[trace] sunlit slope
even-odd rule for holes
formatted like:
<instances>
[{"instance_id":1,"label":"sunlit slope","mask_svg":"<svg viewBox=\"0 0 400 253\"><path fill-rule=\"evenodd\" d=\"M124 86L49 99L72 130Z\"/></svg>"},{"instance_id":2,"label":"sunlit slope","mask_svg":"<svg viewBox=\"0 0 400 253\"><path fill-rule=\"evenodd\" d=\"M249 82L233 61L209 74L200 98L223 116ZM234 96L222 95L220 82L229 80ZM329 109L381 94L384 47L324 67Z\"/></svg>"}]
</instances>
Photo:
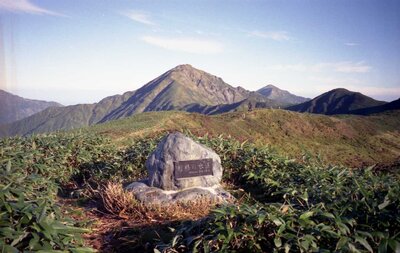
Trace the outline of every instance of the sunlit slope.
<instances>
[{"instance_id":1,"label":"sunlit slope","mask_svg":"<svg viewBox=\"0 0 400 253\"><path fill-rule=\"evenodd\" d=\"M348 116L334 117L321 115L305 114L275 109L269 110L257 110L250 112L232 113L210 116L180 112L154 112L144 113L123 119L92 126L87 129L109 137L120 145L128 145L134 139L138 137L155 135L165 131L184 130L189 130L195 133L202 134L218 135L222 134L231 136L242 141L247 140L259 144L269 144L280 152L299 159L306 152L316 157L319 153L323 161L335 164L344 164L355 166L380 162L393 161L400 156L400 112L396 111L378 115L368 116Z\"/></svg>"}]
</instances>

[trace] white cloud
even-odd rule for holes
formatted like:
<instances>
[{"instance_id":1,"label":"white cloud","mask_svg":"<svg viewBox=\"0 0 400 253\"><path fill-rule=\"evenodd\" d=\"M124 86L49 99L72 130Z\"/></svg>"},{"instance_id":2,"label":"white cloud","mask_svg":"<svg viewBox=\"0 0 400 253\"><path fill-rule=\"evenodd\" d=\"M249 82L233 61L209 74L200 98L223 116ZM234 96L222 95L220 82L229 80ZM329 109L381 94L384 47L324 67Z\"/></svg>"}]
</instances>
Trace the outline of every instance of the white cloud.
<instances>
[{"instance_id":1,"label":"white cloud","mask_svg":"<svg viewBox=\"0 0 400 253\"><path fill-rule=\"evenodd\" d=\"M35 5L28 0L0 0L0 10L3 10L11 12L20 13L26 13L40 15L50 15L61 16L65 16L65 15L45 9Z\"/></svg>"},{"instance_id":2,"label":"white cloud","mask_svg":"<svg viewBox=\"0 0 400 253\"><path fill-rule=\"evenodd\" d=\"M123 15L135 21L143 24L152 26L156 25L151 19L150 15L146 12L135 10L129 10L131 11L127 11L120 13Z\"/></svg>"},{"instance_id":3,"label":"white cloud","mask_svg":"<svg viewBox=\"0 0 400 253\"><path fill-rule=\"evenodd\" d=\"M218 42L210 40L201 39L186 37L172 38L168 37L148 36L144 36L140 38L147 43L162 48L169 50L175 51L179 51L188 53L207 54L212 54L219 53L223 51L223 45Z\"/></svg>"},{"instance_id":4,"label":"white cloud","mask_svg":"<svg viewBox=\"0 0 400 253\"><path fill-rule=\"evenodd\" d=\"M268 67L268 69L280 71L286 71L307 72L314 72L331 71L345 73L366 73L371 71L372 67L364 63L364 61L355 62L349 61L343 61L339 62L330 62L313 64L309 65L305 64L283 65L276 65Z\"/></svg>"},{"instance_id":5,"label":"white cloud","mask_svg":"<svg viewBox=\"0 0 400 253\"><path fill-rule=\"evenodd\" d=\"M252 36L263 38L270 39L277 41L286 41L291 40L291 38L286 31L266 31L268 32L259 31L255 30L248 33L251 37Z\"/></svg>"},{"instance_id":6,"label":"white cloud","mask_svg":"<svg viewBox=\"0 0 400 253\"><path fill-rule=\"evenodd\" d=\"M352 46L357 46L360 44L351 42L347 42L345 43L344 44L344 45L354 47Z\"/></svg>"}]
</instances>

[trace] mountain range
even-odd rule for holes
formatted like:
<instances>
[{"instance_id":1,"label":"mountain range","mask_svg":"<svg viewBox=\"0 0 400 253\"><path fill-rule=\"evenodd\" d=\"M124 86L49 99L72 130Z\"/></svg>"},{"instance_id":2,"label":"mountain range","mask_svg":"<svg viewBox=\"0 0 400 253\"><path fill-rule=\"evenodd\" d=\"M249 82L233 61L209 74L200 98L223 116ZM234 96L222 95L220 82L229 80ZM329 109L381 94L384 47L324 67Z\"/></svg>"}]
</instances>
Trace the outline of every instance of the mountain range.
<instances>
[{"instance_id":1,"label":"mountain range","mask_svg":"<svg viewBox=\"0 0 400 253\"><path fill-rule=\"evenodd\" d=\"M25 135L35 133L42 133L62 129L64 130L86 126L126 117L139 113L150 111L179 110L210 114L241 110L246 110L250 107L255 108L260 107L275 108L287 106L289 103L278 102L267 98L256 92L252 92L240 87L234 87L226 83L220 78L188 65L179 65L151 81L135 91L130 91L120 95L116 95L104 98L100 102L92 104L81 104L69 106L48 108L38 113L15 122L0 126L0 136Z\"/></svg>"},{"instance_id":2,"label":"mountain range","mask_svg":"<svg viewBox=\"0 0 400 253\"><path fill-rule=\"evenodd\" d=\"M63 105L55 102L51 102L36 100L26 99L16 95L10 93L0 89L0 125L13 122L30 116L47 108L52 107L59 107Z\"/></svg>"},{"instance_id":3,"label":"mountain range","mask_svg":"<svg viewBox=\"0 0 400 253\"><path fill-rule=\"evenodd\" d=\"M124 94L107 97L95 104L83 104L61 107L50 107L23 119L0 126L0 137L18 135L24 135L77 128L127 117L143 112L175 110L200 113L209 115L237 111L247 111L259 108L283 108L294 111L327 114L339 114L357 112L368 115L369 111L357 111L367 108L374 108L375 113L383 110L397 108L398 103L392 106L380 107L386 105L386 102L377 101L360 93L353 92L343 89L336 89L323 94L311 100L291 94L272 85L268 85L256 91L249 91L241 87L234 87L226 83L220 78L186 64L175 67L136 90L125 92Z\"/></svg>"}]
</instances>

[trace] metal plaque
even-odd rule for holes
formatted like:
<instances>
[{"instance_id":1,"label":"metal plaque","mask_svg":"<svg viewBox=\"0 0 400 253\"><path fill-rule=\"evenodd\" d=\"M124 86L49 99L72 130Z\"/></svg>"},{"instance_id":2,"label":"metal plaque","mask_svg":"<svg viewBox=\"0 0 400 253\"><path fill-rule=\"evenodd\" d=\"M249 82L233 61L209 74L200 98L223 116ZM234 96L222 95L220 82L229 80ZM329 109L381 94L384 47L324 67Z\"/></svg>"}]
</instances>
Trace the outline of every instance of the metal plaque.
<instances>
[{"instance_id":1,"label":"metal plaque","mask_svg":"<svg viewBox=\"0 0 400 253\"><path fill-rule=\"evenodd\" d=\"M213 159L201 159L199 160L178 161L174 162L174 170L175 178L179 179L180 178L199 177L197 176L213 175L212 167L213 163Z\"/></svg>"}]
</instances>

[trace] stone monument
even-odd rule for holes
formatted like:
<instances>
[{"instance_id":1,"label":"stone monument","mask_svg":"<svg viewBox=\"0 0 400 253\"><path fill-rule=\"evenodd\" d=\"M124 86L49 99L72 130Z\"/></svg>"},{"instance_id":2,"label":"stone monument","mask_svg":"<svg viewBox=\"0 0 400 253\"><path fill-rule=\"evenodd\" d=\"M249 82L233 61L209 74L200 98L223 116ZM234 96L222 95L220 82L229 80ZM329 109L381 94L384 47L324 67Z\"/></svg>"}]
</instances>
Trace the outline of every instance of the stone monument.
<instances>
[{"instance_id":1,"label":"stone monument","mask_svg":"<svg viewBox=\"0 0 400 253\"><path fill-rule=\"evenodd\" d=\"M145 204L165 204L177 202L191 201L197 198L209 198L218 201L227 201L233 198L229 193L222 189L220 184L222 176L223 170L219 156L209 148L194 141L190 138L179 132L175 132L167 135L161 140L156 149L149 157L145 163L149 176L147 179L132 183L125 188L132 192L138 200Z\"/></svg>"}]
</instances>

